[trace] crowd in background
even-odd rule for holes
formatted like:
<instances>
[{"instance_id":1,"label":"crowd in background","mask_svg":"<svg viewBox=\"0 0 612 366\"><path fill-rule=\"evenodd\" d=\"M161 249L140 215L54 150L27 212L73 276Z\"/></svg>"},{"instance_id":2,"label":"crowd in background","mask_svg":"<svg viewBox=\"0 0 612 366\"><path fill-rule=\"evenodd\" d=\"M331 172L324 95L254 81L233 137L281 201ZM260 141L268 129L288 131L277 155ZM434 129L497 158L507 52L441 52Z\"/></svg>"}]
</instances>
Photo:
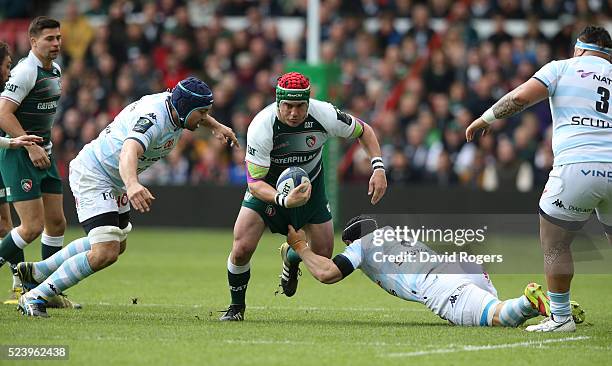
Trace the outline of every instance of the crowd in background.
<instances>
[{"instance_id":1,"label":"crowd in background","mask_svg":"<svg viewBox=\"0 0 612 366\"><path fill-rule=\"evenodd\" d=\"M372 125L380 141L390 184L429 184L441 186L463 186L487 190L506 189L528 191L542 186L553 163L551 147L551 118L548 103L542 103L517 116L493 125L493 133L466 144L465 127L508 91L519 85L550 60L570 57L577 32L587 24L610 20L603 15L612 13L612 1L562 0L480 0L464 1L442 0L321 0L321 61L340 69L339 81L331 87L335 105ZM284 41L271 17L284 16L305 17L307 0L209 0L182 1L90 0L85 8L77 2L69 2L62 21L63 53L58 62L63 68L60 107L52 136L62 175L67 176L67 163L113 119L123 107L147 94L163 91L189 75L196 75L211 85L216 97L211 115L232 127L242 142L240 149L228 149L203 132L184 133L179 145L166 160L155 165L142 178L145 183L181 185L207 183L246 185L244 163L247 127L254 115L274 100L274 86L286 63L305 59L305 38ZM371 171L369 160L356 141L342 141L339 174L340 181L366 181ZM481 38L471 22L475 19L492 19L495 32ZM224 16L245 15L248 27L232 31L224 27ZM548 38L541 30L539 19L557 19L561 24L558 34ZM506 19L527 19L523 36L507 34ZM13 43L14 60L25 55L30 47L25 33ZM397 18L410 19L408 31L399 31L395 26ZM368 31L363 20L375 17L379 25L375 31ZM443 29L434 31L431 19L446 19Z\"/></svg>"}]
</instances>

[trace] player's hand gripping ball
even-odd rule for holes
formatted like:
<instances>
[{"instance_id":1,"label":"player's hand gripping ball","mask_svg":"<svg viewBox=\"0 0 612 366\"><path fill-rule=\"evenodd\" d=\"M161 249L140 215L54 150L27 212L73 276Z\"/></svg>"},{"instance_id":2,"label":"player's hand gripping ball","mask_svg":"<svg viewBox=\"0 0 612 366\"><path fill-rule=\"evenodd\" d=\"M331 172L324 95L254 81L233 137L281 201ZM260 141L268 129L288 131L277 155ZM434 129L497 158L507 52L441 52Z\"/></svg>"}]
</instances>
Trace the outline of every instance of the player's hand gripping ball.
<instances>
[{"instance_id":1,"label":"player's hand gripping ball","mask_svg":"<svg viewBox=\"0 0 612 366\"><path fill-rule=\"evenodd\" d=\"M282 194L287 195L295 188L301 184L305 182L310 182L309 176L302 168L298 167L289 167L282 172L279 177L276 184L276 188L278 192Z\"/></svg>"}]
</instances>

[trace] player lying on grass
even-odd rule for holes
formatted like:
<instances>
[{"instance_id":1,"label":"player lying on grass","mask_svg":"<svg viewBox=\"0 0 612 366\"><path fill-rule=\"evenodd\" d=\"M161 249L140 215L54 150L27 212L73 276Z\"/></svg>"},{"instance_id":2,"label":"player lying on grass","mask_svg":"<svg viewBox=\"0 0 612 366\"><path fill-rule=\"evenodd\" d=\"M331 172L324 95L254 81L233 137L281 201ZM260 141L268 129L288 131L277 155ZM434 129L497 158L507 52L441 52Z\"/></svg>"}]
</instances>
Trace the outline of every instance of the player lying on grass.
<instances>
[{"instance_id":1,"label":"player lying on grass","mask_svg":"<svg viewBox=\"0 0 612 366\"><path fill-rule=\"evenodd\" d=\"M208 127L219 139L238 145L235 135L231 129L221 124L208 114L213 102L213 95L208 85L196 78L190 77L179 82L172 91L145 96L125 108L116 116L114 121L101 132L97 139L87 144L70 164L69 181L75 198L78 218L87 235L74 241L60 251L44 261L33 263L24 262L17 265L17 272L24 286L31 290L19 298L19 308L27 316L46 316L47 299L75 285L80 281L114 263L126 247L128 234L131 230L130 217L130 203L141 213L148 212L155 198L148 189L139 183L138 175L159 160L167 156L177 144L184 129L194 130L201 125Z\"/></svg>"},{"instance_id":2,"label":"player lying on grass","mask_svg":"<svg viewBox=\"0 0 612 366\"><path fill-rule=\"evenodd\" d=\"M497 292L488 276L479 265L474 265L467 274L458 264L388 261L381 261L382 256L375 253L398 256L413 253L426 252L434 254L433 250L419 242L411 243L387 240L377 244L373 239L378 226L375 219L365 216L357 216L348 222L341 237L347 246L345 251L331 259L315 254L309 247L303 230L296 231L290 226L287 238L289 242L283 244L280 251L286 251L290 246L297 252L312 275L322 283L331 284L340 281L359 268L372 280L389 293L405 300L418 302L423 304L440 317L456 325L471 326L494 326L517 327L529 319L540 315L548 317L550 313L549 302L540 285L533 283L527 285L522 296L502 301L498 299ZM576 314L584 314L576 304ZM380 230L392 229L388 227Z\"/></svg>"}]
</instances>

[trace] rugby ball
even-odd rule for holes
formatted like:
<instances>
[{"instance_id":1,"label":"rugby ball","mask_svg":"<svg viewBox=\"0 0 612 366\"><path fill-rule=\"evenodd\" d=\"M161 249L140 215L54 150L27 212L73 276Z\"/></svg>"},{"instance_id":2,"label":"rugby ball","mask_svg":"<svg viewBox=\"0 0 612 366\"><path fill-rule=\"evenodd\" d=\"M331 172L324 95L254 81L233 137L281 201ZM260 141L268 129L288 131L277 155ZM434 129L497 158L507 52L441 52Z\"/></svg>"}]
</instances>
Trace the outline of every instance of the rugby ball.
<instances>
[{"instance_id":1,"label":"rugby ball","mask_svg":"<svg viewBox=\"0 0 612 366\"><path fill-rule=\"evenodd\" d=\"M290 191L304 182L310 182L309 177L305 170L299 167L289 167L282 172L279 177L276 184L276 188L279 193L286 195L288 195Z\"/></svg>"}]
</instances>

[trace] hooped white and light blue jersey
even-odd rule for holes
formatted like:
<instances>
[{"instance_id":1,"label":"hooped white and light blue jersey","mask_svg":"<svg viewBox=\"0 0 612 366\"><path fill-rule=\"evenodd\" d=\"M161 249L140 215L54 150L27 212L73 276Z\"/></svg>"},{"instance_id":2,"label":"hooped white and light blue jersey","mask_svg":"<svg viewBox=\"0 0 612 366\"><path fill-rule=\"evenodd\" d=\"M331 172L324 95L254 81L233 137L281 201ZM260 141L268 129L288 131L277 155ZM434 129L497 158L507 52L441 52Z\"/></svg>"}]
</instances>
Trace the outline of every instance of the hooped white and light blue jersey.
<instances>
[{"instance_id":1,"label":"hooped white and light blue jersey","mask_svg":"<svg viewBox=\"0 0 612 366\"><path fill-rule=\"evenodd\" d=\"M602 58L595 56L583 56L557 61L553 61L543 66L533 77L543 83L548 90L553 123L552 147L554 156L554 166L584 162L612 162L612 94L612 63Z\"/></svg>"},{"instance_id":2,"label":"hooped white and light blue jersey","mask_svg":"<svg viewBox=\"0 0 612 366\"><path fill-rule=\"evenodd\" d=\"M119 157L124 142L128 139L133 139L141 144L145 153L138 159L137 173L139 174L161 159L167 156L176 145L183 131L172 118L170 109L169 100L171 93L165 92L146 96L124 108L115 118L100 134L96 139L89 143L82 149L77 158L81 160L86 167L97 170L105 175L118 187L124 187L119 171Z\"/></svg>"},{"instance_id":3,"label":"hooped white and light blue jersey","mask_svg":"<svg viewBox=\"0 0 612 366\"><path fill-rule=\"evenodd\" d=\"M437 253L421 242L408 243L395 240L386 240L380 245L376 245L374 241L375 231L351 243L340 255L344 256L351 262L353 269L359 269L369 278L390 294L406 300L425 304L426 297L423 289L427 287L428 276L433 273L461 273L459 269L451 269L448 263L397 261L393 262L384 259L383 255L392 255L396 257L412 255L418 257L420 252L426 252L433 255ZM392 230L389 226L376 231Z\"/></svg>"}]
</instances>

